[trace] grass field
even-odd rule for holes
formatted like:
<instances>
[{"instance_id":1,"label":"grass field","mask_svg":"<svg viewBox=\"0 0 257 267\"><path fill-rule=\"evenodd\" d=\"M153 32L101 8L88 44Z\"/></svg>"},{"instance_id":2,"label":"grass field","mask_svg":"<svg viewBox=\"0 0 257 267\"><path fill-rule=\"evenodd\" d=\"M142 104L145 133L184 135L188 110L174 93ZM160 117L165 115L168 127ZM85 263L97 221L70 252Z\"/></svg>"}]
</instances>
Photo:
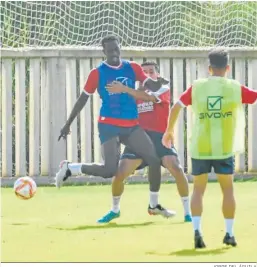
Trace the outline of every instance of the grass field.
<instances>
[{"instance_id":1,"label":"grass field","mask_svg":"<svg viewBox=\"0 0 257 267\"><path fill-rule=\"evenodd\" d=\"M237 201L237 215L235 227L235 232L239 246L235 248L224 248L221 241L224 235L224 223L221 212L221 197L219 185L215 183L209 183L205 199L203 222L202 227L207 248L198 252L193 249L193 233L191 223L183 223L183 209L174 184L162 184L160 201L166 206L177 211L177 217L170 219L159 217L149 216L147 212L148 196L148 185L127 185L122 200L122 216L113 223L106 225L97 225L96 220L110 208L111 197L110 192L110 186L93 186L65 187L60 190L50 187L39 187L35 198L28 201L18 200L10 188L2 188L2 262L25 262L88 262L119 262L160 262L164 261L175 262L244 262L257 260L256 246L257 228L257 182L235 182Z\"/></svg>"}]
</instances>

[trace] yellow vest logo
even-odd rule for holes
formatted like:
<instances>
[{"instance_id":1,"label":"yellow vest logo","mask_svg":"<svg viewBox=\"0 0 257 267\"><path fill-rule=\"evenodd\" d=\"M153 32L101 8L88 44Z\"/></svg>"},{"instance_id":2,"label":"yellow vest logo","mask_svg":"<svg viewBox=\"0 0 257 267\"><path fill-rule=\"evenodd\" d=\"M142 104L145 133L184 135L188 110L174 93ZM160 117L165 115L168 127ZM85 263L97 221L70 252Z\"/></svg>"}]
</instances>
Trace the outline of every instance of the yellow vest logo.
<instances>
[{"instance_id":1,"label":"yellow vest logo","mask_svg":"<svg viewBox=\"0 0 257 267\"><path fill-rule=\"evenodd\" d=\"M231 117L232 116L232 112L221 112L222 106L222 101L223 97L221 96L211 96L207 97L207 110L210 112L200 113L199 115L199 119L209 119L213 118L215 119Z\"/></svg>"},{"instance_id":2,"label":"yellow vest logo","mask_svg":"<svg viewBox=\"0 0 257 267\"><path fill-rule=\"evenodd\" d=\"M210 111L220 111L222 107L222 101L223 97L221 96L209 96L207 99L207 109Z\"/></svg>"}]
</instances>

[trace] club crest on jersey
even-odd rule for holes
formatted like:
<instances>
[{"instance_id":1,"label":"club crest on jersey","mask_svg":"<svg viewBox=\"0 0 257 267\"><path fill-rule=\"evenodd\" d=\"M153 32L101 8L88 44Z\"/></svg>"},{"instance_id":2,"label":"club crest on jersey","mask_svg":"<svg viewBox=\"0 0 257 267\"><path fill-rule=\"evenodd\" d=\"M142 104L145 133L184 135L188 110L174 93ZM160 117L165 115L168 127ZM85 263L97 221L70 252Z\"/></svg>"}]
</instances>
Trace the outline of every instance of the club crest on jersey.
<instances>
[{"instance_id":1,"label":"club crest on jersey","mask_svg":"<svg viewBox=\"0 0 257 267\"><path fill-rule=\"evenodd\" d=\"M125 77L119 76L121 77L117 77L115 80L119 82L128 87L133 88L133 85L132 80L127 77ZM109 92L109 95L119 94L123 94L125 92L119 93L115 93Z\"/></svg>"},{"instance_id":2,"label":"club crest on jersey","mask_svg":"<svg viewBox=\"0 0 257 267\"><path fill-rule=\"evenodd\" d=\"M132 86L132 81L127 77L117 77L116 80L117 81L123 84L124 85L129 87Z\"/></svg>"},{"instance_id":3,"label":"club crest on jersey","mask_svg":"<svg viewBox=\"0 0 257 267\"><path fill-rule=\"evenodd\" d=\"M137 105L138 109L138 113L151 112L154 110L154 103L150 101L151 102L144 102Z\"/></svg>"}]
</instances>

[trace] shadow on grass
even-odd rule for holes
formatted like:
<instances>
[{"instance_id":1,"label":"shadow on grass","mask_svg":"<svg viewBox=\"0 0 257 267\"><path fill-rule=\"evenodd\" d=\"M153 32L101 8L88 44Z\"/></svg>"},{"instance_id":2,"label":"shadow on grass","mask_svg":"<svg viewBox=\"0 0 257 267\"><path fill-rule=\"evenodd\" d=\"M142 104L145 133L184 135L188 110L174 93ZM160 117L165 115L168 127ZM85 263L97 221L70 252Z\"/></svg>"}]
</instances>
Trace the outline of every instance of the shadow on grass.
<instances>
[{"instance_id":1,"label":"shadow on grass","mask_svg":"<svg viewBox=\"0 0 257 267\"><path fill-rule=\"evenodd\" d=\"M220 247L222 248L210 249L185 249L172 252L168 253L161 253L154 251L146 252L147 255L167 256L196 256L211 255L215 255L224 254L227 250L231 248L232 247Z\"/></svg>"},{"instance_id":2,"label":"shadow on grass","mask_svg":"<svg viewBox=\"0 0 257 267\"><path fill-rule=\"evenodd\" d=\"M19 226L30 225L27 223L11 223L11 225L15 226Z\"/></svg>"},{"instance_id":3,"label":"shadow on grass","mask_svg":"<svg viewBox=\"0 0 257 267\"><path fill-rule=\"evenodd\" d=\"M70 231L83 230L94 230L114 228L134 228L146 226L154 224L154 222L143 222L145 223L128 224L124 224L110 223L106 224L90 225L82 225L68 228L62 227L47 227L53 229Z\"/></svg>"}]
</instances>

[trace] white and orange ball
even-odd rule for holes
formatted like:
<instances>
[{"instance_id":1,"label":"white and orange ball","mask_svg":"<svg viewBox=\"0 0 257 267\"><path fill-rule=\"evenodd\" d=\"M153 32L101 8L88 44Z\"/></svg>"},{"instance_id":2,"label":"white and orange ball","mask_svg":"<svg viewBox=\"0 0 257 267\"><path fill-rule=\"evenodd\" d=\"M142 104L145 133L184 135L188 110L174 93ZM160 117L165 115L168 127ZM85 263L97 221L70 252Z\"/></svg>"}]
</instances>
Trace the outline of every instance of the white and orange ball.
<instances>
[{"instance_id":1,"label":"white and orange ball","mask_svg":"<svg viewBox=\"0 0 257 267\"><path fill-rule=\"evenodd\" d=\"M18 179L17 179L14 184L14 191L17 197L21 199L26 200L30 199L35 195L37 188L37 186L35 182L32 178L28 177L22 177Z\"/></svg>"}]
</instances>

